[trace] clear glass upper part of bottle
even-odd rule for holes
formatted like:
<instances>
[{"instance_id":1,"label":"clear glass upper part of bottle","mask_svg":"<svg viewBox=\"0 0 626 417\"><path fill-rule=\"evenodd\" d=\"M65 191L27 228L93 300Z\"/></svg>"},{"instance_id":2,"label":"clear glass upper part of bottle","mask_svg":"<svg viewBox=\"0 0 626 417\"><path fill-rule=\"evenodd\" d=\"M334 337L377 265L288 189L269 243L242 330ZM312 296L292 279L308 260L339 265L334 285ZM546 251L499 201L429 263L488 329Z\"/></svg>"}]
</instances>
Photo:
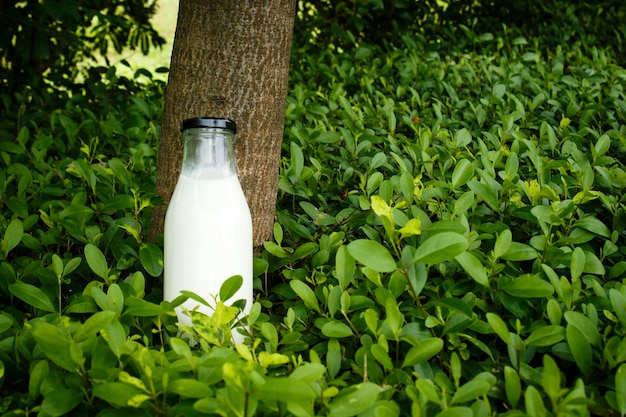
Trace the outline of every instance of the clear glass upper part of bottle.
<instances>
[{"instance_id":1,"label":"clear glass upper part of bottle","mask_svg":"<svg viewBox=\"0 0 626 417\"><path fill-rule=\"evenodd\" d=\"M181 125L181 129L185 141L184 146L182 168L181 174L190 178L203 179L222 178L236 175L235 160L233 150L233 139L236 132L236 125L234 121L225 118L198 117L184 120Z\"/></svg>"}]
</instances>

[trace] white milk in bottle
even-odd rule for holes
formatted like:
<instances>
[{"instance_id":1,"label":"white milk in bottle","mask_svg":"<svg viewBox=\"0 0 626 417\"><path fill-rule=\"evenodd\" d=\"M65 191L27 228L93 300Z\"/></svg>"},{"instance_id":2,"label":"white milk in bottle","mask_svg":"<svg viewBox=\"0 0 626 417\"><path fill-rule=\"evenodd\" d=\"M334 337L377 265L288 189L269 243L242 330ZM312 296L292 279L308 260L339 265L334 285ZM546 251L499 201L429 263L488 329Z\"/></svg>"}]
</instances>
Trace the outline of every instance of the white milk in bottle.
<instances>
[{"instance_id":1,"label":"white milk in bottle","mask_svg":"<svg viewBox=\"0 0 626 417\"><path fill-rule=\"evenodd\" d=\"M234 121L218 118L194 118L183 121L181 129L185 140L181 173L167 211L164 230L164 298L170 301L179 296L181 290L194 292L213 305L223 281L234 275L242 275L244 284L228 303L241 299L246 299L245 313L249 312L252 302L252 268L253 256L252 225L250 212L236 173L232 142L236 127ZM192 320L178 308L177 312L179 321L190 326ZM195 300L189 299L182 305L191 310L199 305ZM200 305L198 310L208 315L212 315L212 309ZM233 334L236 343L244 339L234 329Z\"/></svg>"}]
</instances>

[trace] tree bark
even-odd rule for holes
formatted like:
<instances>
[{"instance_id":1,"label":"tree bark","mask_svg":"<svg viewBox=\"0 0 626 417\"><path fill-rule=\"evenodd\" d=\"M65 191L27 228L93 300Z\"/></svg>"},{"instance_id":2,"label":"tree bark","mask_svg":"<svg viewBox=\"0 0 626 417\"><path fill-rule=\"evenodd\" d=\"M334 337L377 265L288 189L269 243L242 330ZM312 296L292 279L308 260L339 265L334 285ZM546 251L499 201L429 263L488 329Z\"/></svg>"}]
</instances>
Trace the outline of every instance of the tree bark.
<instances>
[{"instance_id":1,"label":"tree bark","mask_svg":"<svg viewBox=\"0 0 626 417\"><path fill-rule=\"evenodd\" d=\"M150 235L152 239L162 232L165 213L179 175L182 156L182 137L179 130L181 121L186 118L199 116L228 117L237 123L235 150L238 174L252 214L255 246L259 246L272 236L274 220L279 166L287 90L290 52L296 1L291 0L181 0L172 54L160 139L156 192L164 199L164 204L155 208L152 218Z\"/></svg>"}]
</instances>

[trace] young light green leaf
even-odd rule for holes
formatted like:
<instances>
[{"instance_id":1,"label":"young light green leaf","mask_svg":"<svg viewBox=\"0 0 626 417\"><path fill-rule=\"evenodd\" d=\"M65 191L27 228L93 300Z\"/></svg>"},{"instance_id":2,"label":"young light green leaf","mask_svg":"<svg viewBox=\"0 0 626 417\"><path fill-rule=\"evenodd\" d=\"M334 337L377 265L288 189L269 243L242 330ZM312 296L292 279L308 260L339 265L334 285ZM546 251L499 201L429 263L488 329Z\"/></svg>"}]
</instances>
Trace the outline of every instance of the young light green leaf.
<instances>
[{"instance_id":1,"label":"young light green leaf","mask_svg":"<svg viewBox=\"0 0 626 417\"><path fill-rule=\"evenodd\" d=\"M348 251L352 257L362 264L378 272L393 272L396 268L396 263L388 250L378 242L366 239L360 239L347 244Z\"/></svg>"}]
</instances>

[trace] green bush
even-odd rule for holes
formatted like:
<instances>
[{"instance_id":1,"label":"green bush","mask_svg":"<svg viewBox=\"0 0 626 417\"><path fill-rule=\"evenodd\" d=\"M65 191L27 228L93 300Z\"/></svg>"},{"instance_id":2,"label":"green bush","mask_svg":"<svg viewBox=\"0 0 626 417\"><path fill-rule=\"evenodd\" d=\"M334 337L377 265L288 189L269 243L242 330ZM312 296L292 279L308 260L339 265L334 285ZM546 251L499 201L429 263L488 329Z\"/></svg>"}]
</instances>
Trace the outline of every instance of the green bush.
<instances>
[{"instance_id":1,"label":"green bush","mask_svg":"<svg viewBox=\"0 0 626 417\"><path fill-rule=\"evenodd\" d=\"M42 90L53 84L57 88L73 84L82 66L91 65L98 55L105 58L111 49L119 53L126 48L141 50L146 55L152 48L163 45L165 41L152 27L150 20L156 9L156 2L147 0L102 1L96 0L34 0L20 1L5 1L0 7L0 24L5 34L0 38L0 93L19 92L26 86Z\"/></svg>"},{"instance_id":2,"label":"green bush","mask_svg":"<svg viewBox=\"0 0 626 417\"><path fill-rule=\"evenodd\" d=\"M316 416L515 416L626 415L626 341L625 230L626 72L612 48L595 47L589 34L555 47L512 26L485 33L470 25L447 25L438 38L408 31L391 43L373 44L362 41L349 49L308 48L309 54L293 53L274 238L255 259L256 301L246 319L248 343L234 346L229 338L237 310L229 306L237 280L225 283L210 317L192 312L193 328L186 328L194 343L179 337L173 308L193 293L169 303L161 300L162 243L144 241L152 207L161 203L154 195L155 163L163 83L140 83L146 74L140 70L132 80L117 75L114 69L95 69L72 93L31 91L2 96L5 117L0 125L0 415L88 416Z\"/></svg>"}]
</instances>

